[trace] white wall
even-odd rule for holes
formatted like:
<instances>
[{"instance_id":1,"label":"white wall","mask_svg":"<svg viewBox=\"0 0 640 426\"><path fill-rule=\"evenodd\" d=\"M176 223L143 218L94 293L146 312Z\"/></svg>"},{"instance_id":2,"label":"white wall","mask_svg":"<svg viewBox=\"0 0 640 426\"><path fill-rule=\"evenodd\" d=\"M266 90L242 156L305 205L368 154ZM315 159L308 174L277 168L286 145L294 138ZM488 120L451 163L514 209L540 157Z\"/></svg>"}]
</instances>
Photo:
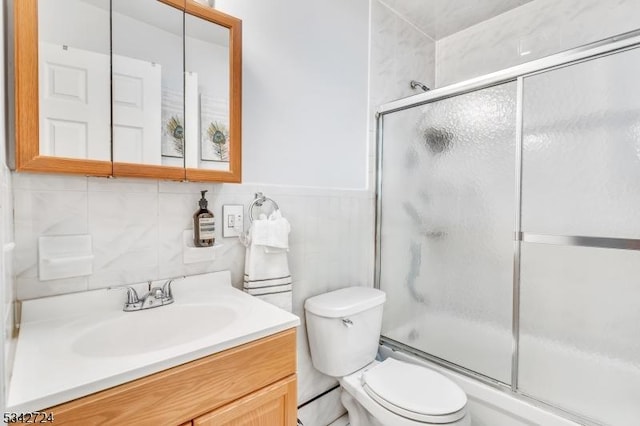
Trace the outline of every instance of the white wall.
<instances>
[{"instance_id":1,"label":"white wall","mask_svg":"<svg viewBox=\"0 0 640 426\"><path fill-rule=\"evenodd\" d=\"M436 46L436 86L440 87L492 72L629 31L640 28L640 0L618 0L614 1L592 0L536 0L437 41ZM526 56L520 53L526 51L531 51Z\"/></svg>"},{"instance_id":2,"label":"white wall","mask_svg":"<svg viewBox=\"0 0 640 426\"><path fill-rule=\"evenodd\" d=\"M243 19L243 181L248 182L341 188L365 188L367 176L367 108L368 28L369 0L314 0L308 1L286 0L257 1L247 0L217 0L215 8Z\"/></svg>"},{"instance_id":3,"label":"white wall","mask_svg":"<svg viewBox=\"0 0 640 426\"><path fill-rule=\"evenodd\" d=\"M77 0L38 0L38 17L39 39L55 44L73 46L86 50L110 55L110 40L109 36L110 20L108 10L109 0L99 0L96 4L100 5L100 8Z\"/></svg>"}]
</instances>

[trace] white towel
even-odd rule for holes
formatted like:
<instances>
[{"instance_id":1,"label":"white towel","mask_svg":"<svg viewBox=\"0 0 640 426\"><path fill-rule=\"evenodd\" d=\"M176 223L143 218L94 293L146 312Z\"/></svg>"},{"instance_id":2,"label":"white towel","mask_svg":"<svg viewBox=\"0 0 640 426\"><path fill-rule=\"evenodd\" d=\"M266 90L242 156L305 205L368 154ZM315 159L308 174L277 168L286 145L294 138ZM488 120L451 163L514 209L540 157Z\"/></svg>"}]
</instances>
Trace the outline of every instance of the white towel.
<instances>
[{"instance_id":1,"label":"white towel","mask_svg":"<svg viewBox=\"0 0 640 426\"><path fill-rule=\"evenodd\" d=\"M252 244L259 246L264 246L265 251L269 252L288 251L289 248L288 237L290 230L290 225L287 219L282 216L280 210L276 210L270 214L267 219L262 214L259 219L255 220L252 225Z\"/></svg>"},{"instance_id":2,"label":"white towel","mask_svg":"<svg viewBox=\"0 0 640 426\"><path fill-rule=\"evenodd\" d=\"M254 220L245 238L241 238L246 247L244 283L244 291L290 312L292 311L292 280L288 265L287 248L277 247L266 251L267 246L263 244L268 242L272 223L262 214L259 219ZM288 246L288 222L279 214L273 217L275 221L282 219L286 222L287 228L285 238ZM282 245L282 239L273 242ZM276 227L283 226L281 221Z\"/></svg>"},{"instance_id":3,"label":"white towel","mask_svg":"<svg viewBox=\"0 0 640 426\"><path fill-rule=\"evenodd\" d=\"M288 262L287 252L282 251L278 252L270 253L265 252L261 246L255 246L251 244L246 248L245 267L245 282L247 287L261 287L271 285L287 283L284 280L291 282L291 277Z\"/></svg>"}]
</instances>

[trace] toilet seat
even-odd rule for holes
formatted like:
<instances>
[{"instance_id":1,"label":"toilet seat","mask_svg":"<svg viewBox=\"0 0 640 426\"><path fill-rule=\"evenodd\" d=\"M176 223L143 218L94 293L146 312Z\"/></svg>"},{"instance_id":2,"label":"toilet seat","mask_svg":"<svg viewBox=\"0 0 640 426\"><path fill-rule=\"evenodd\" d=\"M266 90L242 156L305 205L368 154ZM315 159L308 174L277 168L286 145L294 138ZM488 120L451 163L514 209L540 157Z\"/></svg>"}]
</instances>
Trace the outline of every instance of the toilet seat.
<instances>
[{"instance_id":1,"label":"toilet seat","mask_svg":"<svg viewBox=\"0 0 640 426\"><path fill-rule=\"evenodd\" d=\"M464 417L467 400L465 393L452 381L439 373L424 367L396 360L388 357L386 360L365 371L362 375L362 387L371 398L383 407L396 414L416 421L434 424L452 423Z\"/></svg>"}]
</instances>

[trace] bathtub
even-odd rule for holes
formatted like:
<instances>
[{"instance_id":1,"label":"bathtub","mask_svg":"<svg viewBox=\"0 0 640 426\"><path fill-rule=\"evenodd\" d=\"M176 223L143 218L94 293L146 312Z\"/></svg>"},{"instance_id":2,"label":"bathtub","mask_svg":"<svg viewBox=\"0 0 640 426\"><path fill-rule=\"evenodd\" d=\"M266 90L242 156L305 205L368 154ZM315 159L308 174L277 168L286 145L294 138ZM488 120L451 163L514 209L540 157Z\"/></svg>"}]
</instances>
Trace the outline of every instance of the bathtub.
<instances>
[{"instance_id":1,"label":"bathtub","mask_svg":"<svg viewBox=\"0 0 640 426\"><path fill-rule=\"evenodd\" d=\"M601 419L604 423L619 426L635 426L640 424L640 365L630 354L624 359L607 356L595 350L588 352L566 342L520 334L520 341L520 383L521 389L533 390L547 403L562 401L559 406L588 418ZM492 324L471 320L443 312L426 312L409 321L387 317L383 335L412 347L425 350L426 342L420 337L429 336L428 342L438 348L438 356L454 364L461 365L506 383L510 382L512 330ZM559 411L562 416L549 412L548 406L512 393L509 388L499 389L421 358L382 346L381 355L423 364L442 372L459 383L469 397L473 424L482 426L543 425L577 425L567 419L576 417ZM476 354L469 358L468 353ZM586 424L599 424L594 421Z\"/></svg>"},{"instance_id":2,"label":"bathtub","mask_svg":"<svg viewBox=\"0 0 640 426\"><path fill-rule=\"evenodd\" d=\"M465 392L468 398L468 411L471 417L472 426L531 426L535 425L554 426L581 426L579 424L545 410L521 399L508 392L502 391L478 381L440 366L436 364L418 357L394 350L381 344L379 354L384 359L388 357L425 366L441 373L456 382Z\"/></svg>"}]
</instances>

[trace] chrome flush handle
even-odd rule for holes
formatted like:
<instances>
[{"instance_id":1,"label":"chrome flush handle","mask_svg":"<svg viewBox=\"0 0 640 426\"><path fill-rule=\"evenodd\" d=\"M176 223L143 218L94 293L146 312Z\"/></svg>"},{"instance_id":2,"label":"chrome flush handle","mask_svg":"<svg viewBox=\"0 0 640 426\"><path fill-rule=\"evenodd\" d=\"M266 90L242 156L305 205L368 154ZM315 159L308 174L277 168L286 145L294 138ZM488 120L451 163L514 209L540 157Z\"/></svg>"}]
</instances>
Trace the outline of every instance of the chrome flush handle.
<instances>
[{"instance_id":1,"label":"chrome flush handle","mask_svg":"<svg viewBox=\"0 0 640 426\"><path fill-rule=\"evenodd\" d=\"M353 326L353 324L352 320L348 319L349 318L346 318L342 319L342 322L345 327L349 328Z\"/></svg>"}]
</instances>

